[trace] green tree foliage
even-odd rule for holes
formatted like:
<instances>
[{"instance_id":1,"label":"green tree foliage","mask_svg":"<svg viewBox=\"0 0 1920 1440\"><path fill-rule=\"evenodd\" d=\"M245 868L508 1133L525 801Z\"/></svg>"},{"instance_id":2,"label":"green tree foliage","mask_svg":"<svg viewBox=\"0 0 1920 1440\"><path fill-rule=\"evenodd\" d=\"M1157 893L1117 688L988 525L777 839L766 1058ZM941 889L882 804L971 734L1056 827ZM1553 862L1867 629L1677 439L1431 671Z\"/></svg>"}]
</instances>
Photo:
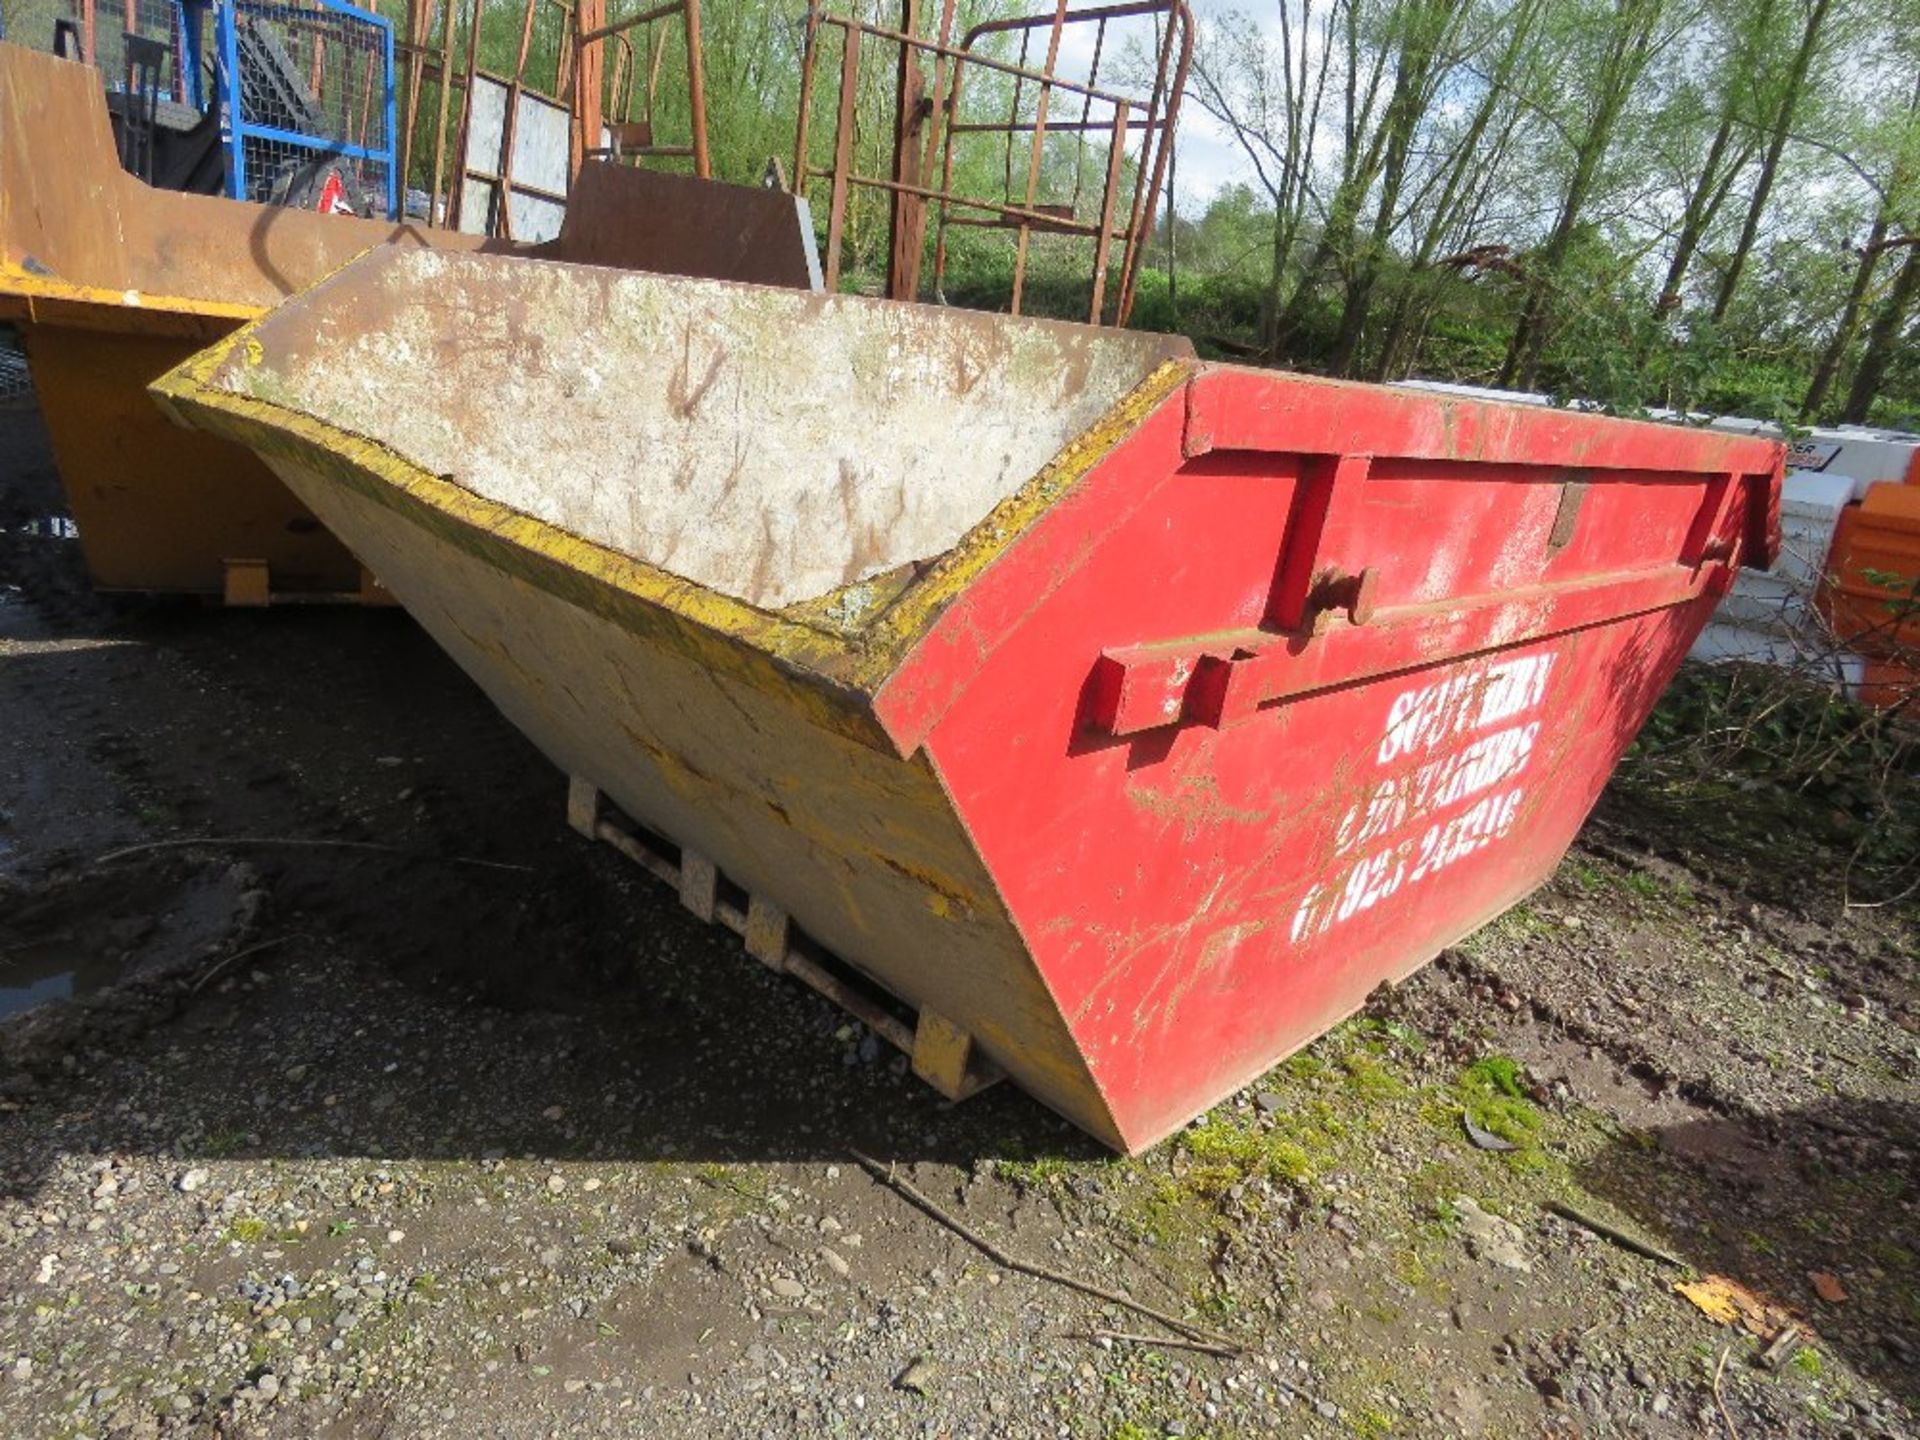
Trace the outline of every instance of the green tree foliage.
<instances>
[{"instance_id":1,"label":"green tree foliage","mask_svg":"<svg viewBox=\"0 0 1920 1440\"><path fill-rule=\"evenodd\" d=\"M1220 353L1359 378L1424 375L1582 396L1625 411L1657 406L1920 425L1920 0L1199 0L1200 39L1187 96L1187 119L1238 145L1246 179L1160 216L1132 323L1187 332ZM707 121L716 178L756 184L774 156L790 176L798 159L821 231L840 98L841 31L821 29L805 157L794 149L807 33L805 0L706 0L703 15ZM543 90L561 92L565 14L558 0L515 0L453 0L453 59ZM976 70L960 100L963 121L1013 121L1014 131L972 134L954 148L955 189L1024 204L1036 86ZM690 126L682 32L674 21L635 29L608 57L609 114L651 117L661 139L684 138ZM934 219L923 256L921 296L992 307L1008 304L1017 244L1010 230ZM852 165L863 176L888 176L895 146L896 51L869 40L854 76ZM1091 220L1104 179L1105 139L1063 130L1042 145L1034 201ZM1083 318L1092 284L1086 243L1038 234L1025 257L1028 309ZM873 292L886 283L891 198L883 189L855 188L845 211L840 283ZM1110 40L1102 78L1137 94L1151 78L1152 36ZM414 113L410 184L429 186L438 116L430 76ZM956 0L956 29L1051 8L1034 0ZM898 26L907 0L828 0L834 12ZM1014 34L985 38L981 50L1011 63L1040 64ZM447 0L423 0L429 51L439 53ZM654 0L608 0L610 21L650 9ZM921 0L921 33L930 31L942 6ZM457 101L441 147L448 154L458 127Z\"/></svg>"},{"instance_id":2,"label":"green tree foliage","mask_svg":"<svg viewBox=\"0 0 1920 1440\"><path fill-rule=\"evenodd\" d=\"M1628 411L1651 406L1736 410L1784 418L1920 423L1914 352L1920 297L1920 4L1905 0L1457 0L1240 0L1205 26L1192 99L1238 143L1255 185L1213 196L1206 213L1165 227L1181 263L1182 318L1222 350L1365 379L1417 374L1577 395ZM1244 239L1229 257L1197 240L1215 227ZM1271 263L1256 288L1247 257L1264 231Z\"/></svg>"}]
</instances>

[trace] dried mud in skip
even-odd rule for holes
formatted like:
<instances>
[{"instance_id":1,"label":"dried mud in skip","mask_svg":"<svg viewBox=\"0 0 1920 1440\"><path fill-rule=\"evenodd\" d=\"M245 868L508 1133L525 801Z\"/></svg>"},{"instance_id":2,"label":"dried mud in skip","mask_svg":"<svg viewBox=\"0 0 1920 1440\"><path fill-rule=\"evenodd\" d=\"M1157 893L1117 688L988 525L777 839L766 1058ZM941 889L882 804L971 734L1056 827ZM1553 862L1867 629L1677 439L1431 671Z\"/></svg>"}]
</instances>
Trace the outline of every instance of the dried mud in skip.
<instances>
[{"instance_id":1,"label":"dried mud in skip","mask_svg":"<svg viewBox=\"0 0 1920 1440\"><path fill-rule=\"evenodd\" d=\"M0 1413L7 1437L761 1435L1920 1436L1920 1130L1913 904L1844 911L1827 877L1840 860L1802 832L1730 838L1615 789L1547 889L1144 1158L1114 1160L1009 1087L948 1107L857 1025L682 912L665 888L565 828L563 782L399 612L301 609L246 613L89 595L30 409L0 412ZM870 1174L854 1157L869 1154L1004 1254L1129 1295L1238 1350L1188 1349L1154 1320L1001 1264ZM301 841L253 848L125 848L206 834ZM1790 1314L1808 1342L1770 1370L1760 1352ZM1733 1309L1717 1321L1674 1285Z\"/></svg>"}]
</instances>

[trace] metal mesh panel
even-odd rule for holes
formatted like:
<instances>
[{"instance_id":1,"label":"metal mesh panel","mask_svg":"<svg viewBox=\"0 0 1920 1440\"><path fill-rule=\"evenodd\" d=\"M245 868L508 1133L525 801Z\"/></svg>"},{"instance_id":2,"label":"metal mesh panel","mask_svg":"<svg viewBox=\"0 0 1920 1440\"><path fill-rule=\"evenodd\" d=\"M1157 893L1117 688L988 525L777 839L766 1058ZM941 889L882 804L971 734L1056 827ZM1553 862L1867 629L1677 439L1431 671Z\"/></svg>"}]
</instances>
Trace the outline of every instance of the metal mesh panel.
<instances>
[{"instance_id":1,"label":"metal mesh panel","mask_svg":"<svg viewBox=\"0 0 1920 1440\"><path fill-rule=\"evenodd\" d=\"M246 200L316 209L342 200L358 213L384 214L388 210L392 166L389 115L388 32L375 21L347 12L296 5L241 3L233 11L234 99ZM340 186L330 197L329 186L336 175ZM386 151L369 157L356 151Z\"/></svg>"},{"instance_id":2,"label":"metal mesh panel","mask_svg":"<svg viewBox=\"0 0 1920 1440\"><path fill-rule=\"evenodd\" d=\"M33 392L26 357L16 334L0 327L0 405L9 405L31 399Z\"/></svg>"},{"instance_id":3,"label":"metal mesh panel","mask_svg":"<svg viewBox=\"0 0 1920 1440\"><path fill-rule=\"evenodd\" d=\"M167 55L158 76L160 96L182 102L187 98L182 72L186 64L183 49L186 36L175 0L133 0L133 4L97 4L93 7L94 41L89 57L98 66L109 91L124 88L127 78L124 35L128 32L163 43ZM76 17L83 11L81 0L71 0Z\"/></svg>"},{"instance_id":4,"label":"metal mesh panel","mask_svg":"<svg viewBox=\"0 0 1920 1440\"><path fill-rule=\"evenodd\" d=\"M194 62L185 52L187 40L177 0L35 0L0 0L0 25L8 42L43 51L53 51L56 22L69 22L81 43L84 59L98 66L108 91L121 90L127 82L124 37L128 32L160 42L168 52L159 79L160 96L184 103L188 96L182 73L191 69Z\"/></svg>"},{"instance_id":5,"label":"metal mesh panel","mask_svg":"<svg viewBox=\"0 0 1920 1440\"><path fill-rule=\"evenodd\" d=\"M81 0L0 0L0 29L9 43L45 52L54 49L55 21L73 21L78 26Z\"/></svg>"}]
</instances>

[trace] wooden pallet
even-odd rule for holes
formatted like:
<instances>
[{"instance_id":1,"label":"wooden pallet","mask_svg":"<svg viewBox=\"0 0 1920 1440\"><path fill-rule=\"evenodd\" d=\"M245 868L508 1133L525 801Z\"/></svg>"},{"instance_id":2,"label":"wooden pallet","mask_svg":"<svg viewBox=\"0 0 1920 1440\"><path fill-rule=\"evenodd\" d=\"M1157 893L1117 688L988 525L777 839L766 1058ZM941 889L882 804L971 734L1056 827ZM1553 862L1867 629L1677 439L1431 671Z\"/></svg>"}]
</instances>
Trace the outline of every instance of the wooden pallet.
<instances>
[{"instance_id":1,"label":"wooden pallet","mask_svg":"<svg viewBox=\"0 0 1920 1440\"><path fill-rule=\"evenodd\" d=\"M721 896L722 874L711 859L682 846L677 860L643 836L591 781L573 776L568 788L568 822L577 832L608 845L676 890L683 906L705 922L721 924L742 938L746 951L770 969L795 978L840 1007L908 1057L914 1073L949 1100L961 1101L1004 1078L1004 1071L975 1047L967 1029L923 1006L910 1025L881 997L886 993L849 965L803 947L787 913L766 897L748 890L745 909Z\"/></svg>"},{"instance_id":2,"label":"wooden pallet","mask_svg":"<svg viewBox=\"0 0 1920 1440\"><path fill-rule=\"evenodd\" d=\"M279 591L273 588L269 564L265 559L229 557L223 561L223 581L222 604L235 608L260 608L289 603L356 603L372 606L390 606L398 603L371 572L360 567L360 586L356 591L334 592Z\"/></svg>"}]
</instances>

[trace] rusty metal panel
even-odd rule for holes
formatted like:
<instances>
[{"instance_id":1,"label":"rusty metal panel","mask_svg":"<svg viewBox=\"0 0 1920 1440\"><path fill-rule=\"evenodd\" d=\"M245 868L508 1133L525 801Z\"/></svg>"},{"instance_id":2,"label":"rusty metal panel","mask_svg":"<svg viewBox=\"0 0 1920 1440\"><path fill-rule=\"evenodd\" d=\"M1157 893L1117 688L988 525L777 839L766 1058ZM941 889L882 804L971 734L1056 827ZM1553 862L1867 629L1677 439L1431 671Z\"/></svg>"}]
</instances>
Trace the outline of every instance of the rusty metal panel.
<instances>
[{"instance_id":1,"label":"rusty metal panel","mask_svg":"<svg viewBox=\"0 0 1920 1440\"><path fill-rule=\"evenodd\" d=\"M245 452L168 424L144 388L173 363L370 245L410 233L385 225L150 190L120 170L95 70L0 44L0 316L19 325L33 365L37 391L89 571L102 588L224 593L228 561L266 562L282 592L351 593L359 588L359 568L350 555L265 468Z\"/></svg>"},{"instance_id":2,"label":"rusty metal panel","mask_svg":"<svg viewBox=\"0 0 1920 1440\"><path fill-rule=\"evenodd\" d=\"M893 299L918 299L930 205L936 222L931 288L943 295L950 227L1012 231L1010 311L1022 314L1033 234L1075 238L1088 248L1089 321L1124 326L1169 169L1178 114L1192 52L1194 20L1185 0L1137 0L1076 6L1059 0L1031 12L984 20L956 36L959 13L951 0L934 13L909 0L899 12L899 28L812 0L806 8L793 177L796 192L824 180L828 197L826 284L838 290L851 205L863 191L885 194L890 211L886 293ZM858 174L855 157L864 53L869 65L891 61L895 107L893 157L888 176ZM837 116L826 166L815 162L810 144L816 83L836 44L838 64ZM1003 156L1001 194L956 183L956 173L970 168L957 151L975 145ZM1121 93L1103 76L1102 65L1124 54L1122 88L1151 79L1144 93ZM1097 198L1082 208L1082 181L1088 173L1105 177ZM1042 192L1071 174L1070 199L1042 198ZM1017 60L995 50L1017 36Z\"/></svg>"},{"instance_id":3,"label":"rusty metal panel","mask_svg":"<svg viewBox=\"0 0 1920 1440\"><path fill-rule=\"evenodd\" d=\"M1782 447L1765 441L1207 365L1138 336L871 300L391 251L365 259L165 379L158 389L189 422L249 445L367 559L508 716L565 769L923 1012L926 1071L949 1080L973 1051L1109 1145L1149 1145L1534 888L1555 864L1737 567L1775 546ZM377 408L400 357L437 346L456 382ZM495 355L512 351L518 405L489 404Z\"/></svg>"},{"instance_id":4,"label":"rusty metal panel","mask_svg":"<svg viewBox=\"0 0 1920 1440\"><path fill-rule=\"evenodd\" d=\"M617 264L633 251L636 235L645 235L645 268L656 272L814 290L823 288L812 223L805 198L772 189L725 184L669 173L592 160L583 165L568 197L565 217L556 240L527 250L529 256L592 264Z\"/></svg>"},{"instance_id":5,"label":"rusty metal panel","mask_svg":"<svg viewBox=\"0 0 1920 1440\"><path fill-rule=\"evenodd\" d=\"M207 333L256 315L373 245L385 243L471 247L479 242L403 225L150 189L119 167L97 71L88 67L0 42L0 318L43 323L72 323L139 333Z\"/></svg>"},{"instance_id":6,"label":"rusty metal panel","mask_svg":"<svg viewBox=\"0 0 1920 1440\"><path fill-rule=\"evenodd\" d=\"M91 575L104 588L224 594L227 561L265 562L282 593L351 594L360 589L359 566L272 475L245 451L168 424L145 392L152 380L209 340L224 334L371 246L390 242L472 245L472 240L377 222L152 190L121 170L115 153L97 71L89 67L0 43L0 317L21 327L51 441Z\"/></svg>"}]
</instances>

